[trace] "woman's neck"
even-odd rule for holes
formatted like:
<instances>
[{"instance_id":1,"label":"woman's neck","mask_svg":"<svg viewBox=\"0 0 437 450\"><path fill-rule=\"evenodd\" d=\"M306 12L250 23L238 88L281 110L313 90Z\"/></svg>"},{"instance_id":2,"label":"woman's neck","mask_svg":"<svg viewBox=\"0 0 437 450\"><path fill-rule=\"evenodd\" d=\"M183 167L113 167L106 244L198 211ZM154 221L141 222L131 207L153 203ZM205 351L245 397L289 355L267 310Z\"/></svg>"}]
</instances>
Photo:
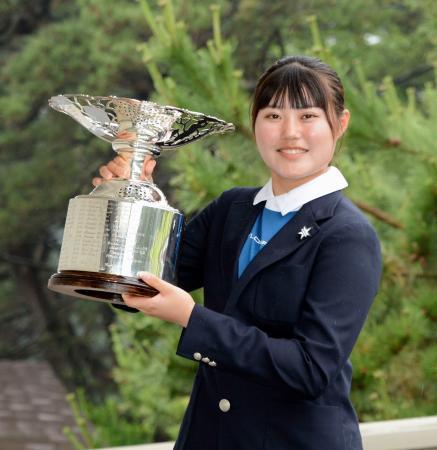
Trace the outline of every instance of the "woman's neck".
<instances>
[{"instance_id":1,"label":"woman's neck","mask_svg":"<svg viewBox=\"0 0 437 450\"><path fill-rule=\"evenodd\" d=\"M272 191L275 196L281 195L316 178L326 172L330 168L327 167L322 170L308 176L293 180L289 179L285 179L277 176L273 173L271 174L272 182Z\"/></svg>"}]
</instances>

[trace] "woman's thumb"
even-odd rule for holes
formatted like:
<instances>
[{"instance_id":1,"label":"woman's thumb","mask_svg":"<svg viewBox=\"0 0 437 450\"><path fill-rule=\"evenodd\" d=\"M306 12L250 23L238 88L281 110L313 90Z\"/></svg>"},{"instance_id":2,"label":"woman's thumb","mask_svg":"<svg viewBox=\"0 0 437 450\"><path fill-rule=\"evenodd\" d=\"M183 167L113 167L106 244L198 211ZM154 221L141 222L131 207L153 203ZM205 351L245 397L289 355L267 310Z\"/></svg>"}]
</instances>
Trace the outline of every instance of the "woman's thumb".
<instances>
[{"instance_id":1,"label":"woman's thumb","mask_svg":"<svg viewBox=\"0 0 437 450\"><path fill-rule=\"evenodd\" d=\"M156 289L161 292L165 291L171 284L165 281L151 273L149 272L141 271L137 273L138 278L140 279L152 287Z\"/></svg>"}]
</instances>

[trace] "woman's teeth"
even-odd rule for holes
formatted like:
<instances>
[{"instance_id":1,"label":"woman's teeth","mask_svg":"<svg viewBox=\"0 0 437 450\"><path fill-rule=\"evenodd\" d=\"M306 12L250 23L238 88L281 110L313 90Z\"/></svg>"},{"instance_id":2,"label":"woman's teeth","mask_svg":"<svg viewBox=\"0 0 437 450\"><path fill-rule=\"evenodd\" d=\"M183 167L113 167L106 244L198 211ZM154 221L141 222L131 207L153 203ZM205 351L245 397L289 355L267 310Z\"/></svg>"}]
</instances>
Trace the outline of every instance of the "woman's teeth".
<instances>
[{"instance_id":1,"label":"woman's teeth","mask_svg":"<svg viewBox=\"0 0 437 450\"><path fill-rule=\"evenodd\" d=\"M301 149L281 149L278 151L288 154L299 154L307 152L307 150Z\"/></svg>"}]
</instances>

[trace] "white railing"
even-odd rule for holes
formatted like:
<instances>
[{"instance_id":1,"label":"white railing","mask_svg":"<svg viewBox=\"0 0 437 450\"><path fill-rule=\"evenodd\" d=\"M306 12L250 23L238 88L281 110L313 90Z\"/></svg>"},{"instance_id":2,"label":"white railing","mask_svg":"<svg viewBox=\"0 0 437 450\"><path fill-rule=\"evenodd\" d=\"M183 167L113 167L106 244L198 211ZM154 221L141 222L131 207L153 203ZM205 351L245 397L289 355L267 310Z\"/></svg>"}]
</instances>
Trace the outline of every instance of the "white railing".
<instances>
[{"instance_id":1,"label":"white railing","mask_svg":"<svg viewBox=\"0 0 437 450\"><path fill-rule=\"evenodd\" d=\"M363 439L364 450L437 450L437 416L426 417L374 422L360 424L360 428ZM159 443L101 449L102 450L172 450L174 442L166 442L164 443Z\"/></svg>"},{"instance_id":2,"label":"white railing","mask_svg":"<svg viewBox=\"0 0 437 450\"><path fill-rule=\"evenodd\" d=\"M437 450L437 416L430 416L428 417L414 418L366 423L360 424L360 428L363 440L365 450L405 450L428 449Z\"/></svg>"}]
</instances>

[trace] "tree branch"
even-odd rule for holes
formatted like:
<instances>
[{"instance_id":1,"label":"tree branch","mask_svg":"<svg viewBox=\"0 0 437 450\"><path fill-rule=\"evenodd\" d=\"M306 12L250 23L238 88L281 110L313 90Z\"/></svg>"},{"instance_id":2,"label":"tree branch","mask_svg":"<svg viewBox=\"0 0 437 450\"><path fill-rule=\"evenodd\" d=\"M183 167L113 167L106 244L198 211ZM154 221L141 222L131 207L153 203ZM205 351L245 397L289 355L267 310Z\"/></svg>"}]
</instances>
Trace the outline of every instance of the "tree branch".
<instances>
[{"instance_id":1,"label":"tree branch","mask_svg":"<svg viewBox=\"0 0 437 450\"><path fill-rule=\"evenodd\" d=\"M354 204L359 208L365 212L373 216L377 219L395 228L399 229L403 229L404 225L387 213L383 211L378 208L371 206L362 201L358 200L351 199Z\"/></svg>"}]
</instances>

